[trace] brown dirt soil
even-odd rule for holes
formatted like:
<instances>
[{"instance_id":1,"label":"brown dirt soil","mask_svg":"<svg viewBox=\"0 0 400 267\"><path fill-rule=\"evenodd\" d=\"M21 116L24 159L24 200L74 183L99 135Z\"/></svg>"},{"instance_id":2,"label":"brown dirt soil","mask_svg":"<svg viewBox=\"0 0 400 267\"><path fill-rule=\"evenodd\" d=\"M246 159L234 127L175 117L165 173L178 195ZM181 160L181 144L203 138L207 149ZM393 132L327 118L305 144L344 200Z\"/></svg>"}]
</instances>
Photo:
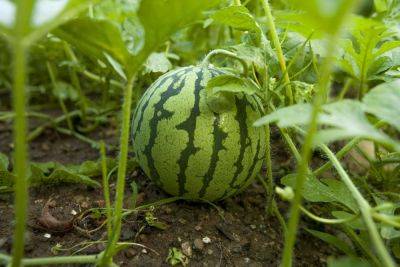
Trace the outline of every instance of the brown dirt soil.
<instances>
[{"instance_id":1,"label":"brown dirt soil","mask_svg":"<svg viewBox=\"0 0 400 267\"><path fill-rule=\"evenodd\" d=\"M164 231L151 226L146 223L144 211L127 217L123 224L121 240L125 242L134 242L147 247L133 246L119 253L114 262L123 266L168 266L166 260L170 247L184 248L189 257L189 266L278 266L283 244L283 237L279 221L274 217L267 218L265 214L265 197L263 188L255 181L244 193L216 204L223 213L223 218L217 209L209 204L191 203L180 201L160 206L151 211L156 218L168 226ZM27 234L26 257L53 256L52 248L59 244L63 248L69 248L81 242L100 240L106 232L105 227L91 234L73 229L60 233L51 233L51 237L45 237L46 231L37 227L37 221L46 202L51 198L53 202L50 210L52 215L61 220L73 219L72 211L81 212L91 208L100 207L104 205L101 189L91 189L81 185L59 185L57 186L43 186L30 190L29 225ZM30 144L30 159L36 162L57 161L63 163L78 163L99 158L98 152L87 144L72 137L56 133L52 130L47 130ZM305 226L312 228L319 227L308 221L303 221L297 241L295 252L295 266L325 266L327 257L336 253L321 241L311 236L304 231ZM129 207L130 196L129 183L134 180L139 186L138 204L146 204L168 197L145 177L140 171L134 171L127 176L125 207ZM10 253L12 242L13 208L11 195L0 195L0 251ZM282 145L277 141L274 147L274 175L279 178L292 163ZM0 123L0 151L10 155L12 150L10 124ZM103 128L90 136L95 139L106 139L108 144L116 144L118 131L108 131ZM101 223L101 219L87 218L83 220L76 220L80 227L93 229ZM105 246L101 244L95 244L77 254L91 254L100 252ZM59 251L57 255L69 255L74 252L76 250ZM282 213L287 212L287 204L278 203ZM202 239L209 237L210 243L204 243ZM111 183L110 187L113 194L115 184Z\"/></svg>"}]
</instances>

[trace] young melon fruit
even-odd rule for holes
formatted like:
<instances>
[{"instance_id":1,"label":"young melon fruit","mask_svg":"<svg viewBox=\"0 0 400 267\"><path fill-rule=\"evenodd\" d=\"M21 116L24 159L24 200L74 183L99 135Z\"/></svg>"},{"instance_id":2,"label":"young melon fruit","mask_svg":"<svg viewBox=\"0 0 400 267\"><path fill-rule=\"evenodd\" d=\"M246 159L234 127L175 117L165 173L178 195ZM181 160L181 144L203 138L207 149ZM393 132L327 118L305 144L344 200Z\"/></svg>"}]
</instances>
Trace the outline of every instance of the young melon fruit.
<instances>
[{"instance_id":1,"label":"young melon fruit","mask_svg":"<svg viewBox=\"0 0 400 267\"><path fill-rule=\"evenodd\" d=\"M220 70L204 66L200 67L190 66L166 73L153 83L140 100L133 117L132 126L133 149L140 166L152 181L171 195L180 196L193 200L205 199L211 201L221 200L234 194L245 188L260 170L264 156L265 146L265 129L252 127L252 123L263 115L263 109L258 98L254 96L236 95L231 109L222 113L214 113L207 104L205 87L210 78L223 74Z\"/></svg>"}]
</instances>

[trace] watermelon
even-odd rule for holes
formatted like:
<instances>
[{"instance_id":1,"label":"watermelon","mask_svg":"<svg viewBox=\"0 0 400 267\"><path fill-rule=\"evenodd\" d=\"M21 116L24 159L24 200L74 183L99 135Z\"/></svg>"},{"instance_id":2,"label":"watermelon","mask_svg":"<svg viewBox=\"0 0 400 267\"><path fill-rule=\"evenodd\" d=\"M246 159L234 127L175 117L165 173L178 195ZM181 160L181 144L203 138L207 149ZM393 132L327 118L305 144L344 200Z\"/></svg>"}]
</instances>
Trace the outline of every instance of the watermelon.
<instances>
[{"instance_id":1,"label":"watermelon","mask_svg":"<svg viewBox=\"0 0 400 267\"><path fill-rule=\"evenodd\" d=\"M148 177L158 186L170 194L192 200L204 200L215 201L223 199L239 192L246 187L259 172L265 155L265 129L252 127L252 123L263 115L263 108L257 96L253 95L235 95L233 104L231 109L221 113L214 113L207 104L205 87L210 78L223 74L221 70L207 66L189 66L166 73L153 83L138 102L132 122L133 151L140 166Z\"/></svg>"}]
</instances>

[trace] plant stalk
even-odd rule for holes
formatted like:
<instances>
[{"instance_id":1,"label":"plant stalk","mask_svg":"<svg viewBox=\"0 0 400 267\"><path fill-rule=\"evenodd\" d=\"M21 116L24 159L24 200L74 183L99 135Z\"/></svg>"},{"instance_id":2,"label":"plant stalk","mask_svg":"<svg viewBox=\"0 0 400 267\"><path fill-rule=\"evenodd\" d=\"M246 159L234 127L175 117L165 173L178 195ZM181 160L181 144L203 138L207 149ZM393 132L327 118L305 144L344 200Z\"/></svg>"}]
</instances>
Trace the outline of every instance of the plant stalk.
<instances>
[{"instance_id":1,"label":"plant stalk","mask_svg":"<svg viewBox=\"0 0 400 267\"><path fill-rule=\"evenodd\" d=\"M291 106L294 102L293 101L293 94L292 90L291 83L288 72L287 71L286 63L281 46L278 35L276 29L270 6L268 0L261 0L265 13L267 17L267 25L270 31L271 38L274 44L281 69L286 85L286 103Z\"/></svg>"},{"instance_id":2,"label":"plant stalk","mask_svg":"<svg viewBox=\"0 0 400 267\"><path fill-rule=\"evenodd\" d=\"M120 151L118 169L115 200L113 218L113 233L111 239L108 243L107 247L102 258L100 262L100 266L106 266L110 263L115 250L115 246L119 239L121 228L122 214L126 174L127 162L129 140L130 124L131 111L132 97L133 88L136 78L135 74L129 80L126 87L124 94L124 101L122 109L122 127L120 139Z\"/></svg>"},{"instance_id":3,"label":"plant stalk","mask_svg":"<svg viewBox=\"0 0 400 267\"><path fill-rule=\"evenodd\" d=\"M112 218L111 205L109 188L109 184L107 167L107 163L106 152L105 143L101 140L100 145L101 163L102 169L102 173L103 191L105 202L107 218L107 229L108 239L110 240L112 236L112 223L111 225Z\"/></svg>"},{"instance_id":4,"label":"plant stalk","mask_svg":"<svg viewBox=\"0 0 400 267\"><path fill-rule=\"evenodd\" d=\"M314 137L317 131L317 120L321 107L325 100L327 95L331 72L334 61L334 57L335 47L338 41L341 31L341 27L357 2L356 0L346 1L342 15L337 22L336 30L329 36L328 41L327 54L322 66L321 67L320 79L318 83L317 89L308 126L308 130L305 139L301 152L301 160L297 168L298 175L296 180L295 189L295 195L290 208L290 217L288 225L288 231L285 237L285 244L282 259L282 266L287 267L292 265L292 255L297 234L299 218L300 216L300 207L302 200L302 190L306 177L309 172L309 168L308 167L311 157L313 142Z\"/></svg>"},{"instance_id":5,"label":"plant stalk","mask_svg":"<svg viewBox=\"0 0 400 267\"><path fill-rule=\"evenodd\" d=\"M243 68L243 75L246 76L247 76L248 72L248 67L246 61L239 57L235 54L234 53L227 50L221 49L216 49L214 50L213 50L209 53L206 56L203 60L201 64L202 66L206 66L209 64L210 64L211 59L217 55L224 55L228 57L230 57L239 61L241 64Z\"/></svg>"},{"instance_id":6,"label":"plant stalk","mask_svg":"<svg viewBox=\"0 0 400 267\"><path fill-rule=\"evenodd\" d=\"M341 165L339 161L332 152L326 145L322 145L321 147L332 163L336 169L340 176L342 180L350 191L352 195L357 202L362 216L367 227L372 242L375 247L376 251L382 262L383 266L390 267L395 267L396 265L386 248L375 224L372 217L372 209L368 202L364 198Z\"/></svg>"},{"instance_id":7,"label":"plant stalk","mask_svg":"<svg viewBox=\"0 0 400 267\"><path fill-rule=\"evenodd\" d=\"M16 21L14 31L14 37L12 40L12 46L14 50L13 67L13 107L15 112L14 129L14 138L15 150L14 159L16 179L14 187L15 189L15 201L14 205L15 215L15 225L13 237L12 258L11 267L17 267L21 266L21 261L24 255L25 235L27 215L28 199L27 166L28 150L26 135L27 130L26 111L26 64L27 44L24 43L24 38L28 31L31 14L33 7L34 1L30 0L21 0L16 2L17 6L16 17Z\"/></svg>"}]
</instances>

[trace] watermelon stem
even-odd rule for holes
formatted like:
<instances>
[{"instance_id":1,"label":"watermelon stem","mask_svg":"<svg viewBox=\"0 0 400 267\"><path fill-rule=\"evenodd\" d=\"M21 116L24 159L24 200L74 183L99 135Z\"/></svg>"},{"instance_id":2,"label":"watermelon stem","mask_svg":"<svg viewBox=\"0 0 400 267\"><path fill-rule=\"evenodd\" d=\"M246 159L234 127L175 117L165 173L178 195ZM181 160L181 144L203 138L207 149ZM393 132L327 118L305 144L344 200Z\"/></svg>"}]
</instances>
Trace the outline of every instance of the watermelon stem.
<instances>
[{"instance_id":1,"label":"watermelon stem","mask_svg":"<svg viewBox=\"0 0 400 267\"><path fill-rule=\"evenodd\" d=\"M133 75L129 80L126 87L124 95L122 110L122 128L120 138L120 151L118 168L117 181L115 200L112 225L112 230L111 239L108 240L107 248L105 250L103 255L100 259L99 266L107 266L111 264L113 255L118 252L118 248L117 243L120 237L123 205L127 163L128 149L129 142L130 120L132 100L133 87L136 80L136 75Z\"/></svg>"},{"instance_id":2,"label":"watermelon stem","mask_svg":"<svg viewBox=\"0 0 400 267\"><path fill-rule=\"evenodd\" d=\"M213 50L209 53L206 56L203 60L201 64L201 66L206 67L210 64L211 59L217 55L222 55L235 59L241 63L243 70L243 76L247 76L248 74L248 67L246 61L242 58L238 56L234 53L230 51L222 49L216 49L214 50Z\"/></svg>"}]
</instances>

